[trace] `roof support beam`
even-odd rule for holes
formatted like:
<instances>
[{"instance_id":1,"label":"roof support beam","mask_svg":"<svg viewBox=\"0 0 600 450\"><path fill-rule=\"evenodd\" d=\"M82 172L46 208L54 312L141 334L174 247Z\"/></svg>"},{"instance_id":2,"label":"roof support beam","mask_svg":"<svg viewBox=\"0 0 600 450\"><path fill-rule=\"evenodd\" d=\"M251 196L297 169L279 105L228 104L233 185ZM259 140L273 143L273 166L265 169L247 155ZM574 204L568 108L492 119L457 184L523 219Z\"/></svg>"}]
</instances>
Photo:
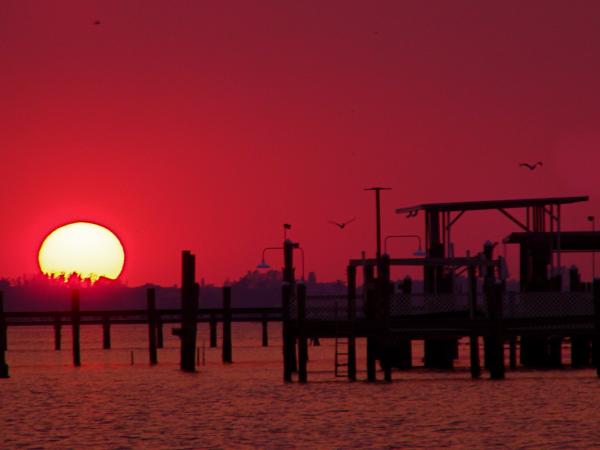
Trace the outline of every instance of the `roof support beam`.
<instances>
[{"instance_id":1,"label":"roof support beam","mask_svg":"<svg viewBox=\"0 0 600 450\"><path fill-rule=\"evenodd\" d=\"M522 229L525 231L529 232L530 230L529 228L505 210L501 208L498 208L499 213L500 212L517 225Z\"/></svg>"},{"instance_id":2,"label":"roof support beam","mask_svg":"<svg viewBox=\"0 0 600 450\"><path fill-rule=\"evenodd\" d=\"M456 217L450 220L446 227L447 230L449 230L460 218L466 211L464 210L462 211L460 211Z\"/></svg>"}]
</instances>

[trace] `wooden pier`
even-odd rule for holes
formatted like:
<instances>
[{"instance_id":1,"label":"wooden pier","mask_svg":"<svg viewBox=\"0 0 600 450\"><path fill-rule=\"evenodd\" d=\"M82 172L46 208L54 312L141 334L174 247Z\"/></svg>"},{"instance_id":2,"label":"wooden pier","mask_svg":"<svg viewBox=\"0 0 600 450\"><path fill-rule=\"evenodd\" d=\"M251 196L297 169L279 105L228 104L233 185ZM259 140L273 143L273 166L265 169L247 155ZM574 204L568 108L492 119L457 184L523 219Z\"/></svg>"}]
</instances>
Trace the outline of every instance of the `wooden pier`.
<instances>
[{"instance_id":1,"label":"wooden pier","mask_svg":"<svg viewBox=\"0 0 600 450\"><path fill-rule=\"evenodd\" d=\"M232 308L230 287L223 287L223 308L200 308L195 257L189 250L182 252L181 309L157 309L154 289L147 290L147 310L84 311L79 308L79 292L73 292L71 311L5 312L0 296L0 378L8 378L6 329L10 326L50 325L54 327L55 350L61 350L62 327L71 325L73 334L73 364L81 365L79 338L80 327L92 324L102 325L103 349L111 348L110 326L121 324L148 324L149 362L152 366L158 363L158 349L163 348L163 326L172 322L181 325L172 331L181 339L181 370L195 373L198 356L196 341L198 323L208 322L210 332L209 347L218 347L217 325L222 322L222 362L233 362L232 322L261 322L261 345L268 346L268 322L282 321L283 380L306 383L309 377L308 339L335 338L335 376L345 375L351 382L358 379L356 348L358 338L366 341L366 380L377 381L377 364L382 368L384 381L392 381L393 369L407 370L412 367L412 340L424 340L424 368L451 370L458 353L458 339L468 338L471 378L479 378L486 369L491 379L504 379L506 371L505 348L508 344L508 369L518 367L549 368L562 366L561 344L568 338L571 345L571 366L576 367L595 367L600 377L600 280L594 280L590 289L584 287L577 269L571 268L569 290L565 292L560 274L562 253L600 250L600 232L568 232L561 230L561 206L586 201L587 196L429 204L400 208L395 212L413 217L421 210L425 213L425 257L397 259L377 253L377 257L350 260L347 270L347 294L330 296L307 291L307 287L295 279L294 252L300 245L286 238L282 247L284 264L282 276L281 308ZM496 209L523 230L506 237L505 243L518 244L520 249L520 292L508 292L506 288L506 264L502 257L494 258L494 244L488 241L477 256L454 257L451 229L464 213ZM413 292L411 279L404 279L398 291L391 280L391 267L420 266L423 270L423 292ZM456 289L456 280L466 276L467 293ZM524 209L524 223L507 210ZM484 348L483 359L480 354L480 341Z\"/></svg>"},{"instance_id":2,"label":"wooden pier","mask_svg":"<svg viewBox=\"0 0 600 450\"><path fill-rule=\"evenodd\" d=\"M552 337L561 344L565 338L593 336L594 362L600 353L600 280L594 281L593 292L533 292L523 293L505 292L504 282L489 279L483 283L483 292L477 292L475 268L482 265L481 258L462 258L442 261L428 260L391 260L384 256L379 279L374 279L371 268L378 262L374 260L353 260L348 269L348 294L345 300L338 297L335 308L317 296L311 301L303 285L298 285L295 294L284 285L284 334L284 381L293 381L289 361L297 350L299 357L298 382L308 381L308 359L305 342L307 336L347 340L347 378L352 381L356 380L356 338L366 339L367 352L366 361L367 381L376 381L376 364L378 360L383 372L385 381L392 381L392 367L405 368L395 363L405 350L405 343L412 340L443 341L469 338L471 377L478 378L481 374L479 340L483 338L485 351L484 360L491 379L503 379L505 375L505 345L516 342L518 337ZM390 263L459 264L465 266L471 277L470 290L467 294L394 294L388 276ZM355 268L363 264L365 283L360 304L356 301ZM498 261L483 261L483 265L499 268ZM510 346L509 359L511 368L515 366L513 350ZM593 363L589 357L584 364L589 366ZM598 376L600 376L600 365L596 363Z\"/></svg>"}]
</instances>

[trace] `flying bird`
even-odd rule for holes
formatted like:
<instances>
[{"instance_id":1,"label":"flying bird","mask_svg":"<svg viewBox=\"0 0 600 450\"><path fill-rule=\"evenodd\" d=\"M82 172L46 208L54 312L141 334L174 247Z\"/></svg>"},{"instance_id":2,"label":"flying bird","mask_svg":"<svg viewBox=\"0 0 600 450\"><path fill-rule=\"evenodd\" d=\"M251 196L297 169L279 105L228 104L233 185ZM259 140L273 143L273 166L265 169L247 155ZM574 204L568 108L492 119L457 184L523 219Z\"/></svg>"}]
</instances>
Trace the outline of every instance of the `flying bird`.
<instances>
[{"instance_id":1,"label":"flying bird","mask_svg":"<svg viewBox=\"0 0 600 450\"><path fill-rule=\"evenodd\" d=\"M534 164L525 163L521 163L520 162L519 167L525 167L532 171L536 169L539 166L543 166L543 162L541 161L539 161Z\"/></svg>"},{"instance_id":2,"label":"flying bird","mask_svg":"<svg viewBox=\"0 0 600 450\"><path fill-rule=\"evenodd\" d=\"M337 226L341 229L344 229L349 223L353 222L356 218L353 218L344 222L340 223L333 221L330 220L329 223L330 223Z\"/></svg>"}]
</instances>

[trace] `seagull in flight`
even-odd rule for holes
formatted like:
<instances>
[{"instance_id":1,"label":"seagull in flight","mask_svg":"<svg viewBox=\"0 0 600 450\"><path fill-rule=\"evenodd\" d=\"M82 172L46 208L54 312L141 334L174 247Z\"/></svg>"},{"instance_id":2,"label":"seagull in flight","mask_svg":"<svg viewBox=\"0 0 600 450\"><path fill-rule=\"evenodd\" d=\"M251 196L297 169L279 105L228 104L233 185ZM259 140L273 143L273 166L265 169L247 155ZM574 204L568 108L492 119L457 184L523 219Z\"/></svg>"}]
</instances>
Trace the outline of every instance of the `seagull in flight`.
<instances>
[{"instance_id":1,"label":"seagull in flight","mask_svg":"<svg viewBox=\"0 0 600 450\"><path fill-rule=\"evenodd\" d=\"M351 219L344 222L340 223L330 220L329 223L330 223L337 226L341 229L344 229L346 226L347 225L354 221L355 221L356 218L355 217Z\"/></svg>"},{"instance_id":2,"label":"seagull in flight","mask_svg":"<svg viewBox=\"0 0 600 450\"><path fill-rule=\"evenodd\" d=\"M539 161L534 164L525 163L521 163L520 162L519 167L525 167L529 169L531 171L535 170L538 166L543 166L543 162L541 161Z\"/></svg>"}]
</instances>

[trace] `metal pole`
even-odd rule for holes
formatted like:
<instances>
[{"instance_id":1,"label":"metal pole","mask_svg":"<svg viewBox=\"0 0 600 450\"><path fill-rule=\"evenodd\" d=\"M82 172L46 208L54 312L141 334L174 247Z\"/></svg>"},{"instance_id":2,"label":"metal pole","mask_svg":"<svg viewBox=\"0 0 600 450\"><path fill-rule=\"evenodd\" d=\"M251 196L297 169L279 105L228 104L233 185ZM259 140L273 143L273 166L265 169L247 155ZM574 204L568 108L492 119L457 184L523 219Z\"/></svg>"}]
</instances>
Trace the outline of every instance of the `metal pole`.
<instances>
[{"instance_id":1,"label":"metal pole","mask_svg":"<svg viewBox=\"0 0 600 450\"><path fill-rule=\"evenodd\" d=\"M595 251L592 251L592 282L595 278L595 273L596 275L595 266ZM595 218L592 218L592 232L595 233Z\"/></svg>"},{"instance_id":2,"label":"metal pole","mask_svg":"<svg viewBox=\"0 0 600 450\"><path fill-rule=\"evenodd\" d=\"M380 202L380 191L378 188L375 192L376 196L376 229L377 233L376 240L376 257L378 261L381 256L381 225Z\"/></svg>"},{"instance_id":3,"label":"metal pole","mask_svg":"<svg viewBox=\"0 0 600 450\"><path fill-rule=\"evenodd\" d=\"M376 209L376 255L377 261L381 256L381 219L380 190L389 190L392 188L380 187L373 187L365 189L366 190L375 191Z\"/></svg>"}]
</instances>

